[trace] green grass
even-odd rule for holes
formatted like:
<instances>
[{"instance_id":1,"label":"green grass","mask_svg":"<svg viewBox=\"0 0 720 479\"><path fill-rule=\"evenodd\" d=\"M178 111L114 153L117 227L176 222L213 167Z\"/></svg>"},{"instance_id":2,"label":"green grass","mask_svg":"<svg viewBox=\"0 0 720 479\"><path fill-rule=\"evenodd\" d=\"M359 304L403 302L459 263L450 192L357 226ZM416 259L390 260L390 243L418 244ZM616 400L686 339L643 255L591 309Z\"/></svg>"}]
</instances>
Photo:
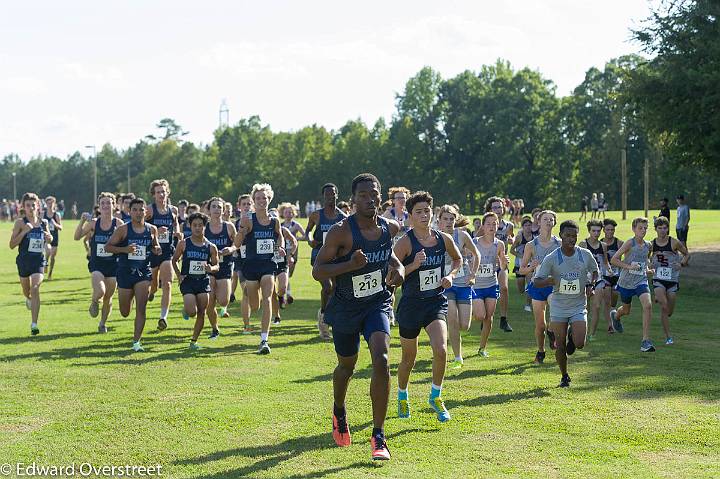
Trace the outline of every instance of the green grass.
<instances>
[{"instance_id":1,"label":"green grass","mask_svg":"<svg viewBox=\"0 0 720 479\"><path fill-rule=\"evenodd\" d=\"M233 304L232 317L221 322L223 336L216 342L203 341L204 350L191 355L187 349L191 325L179 318L179 292L175 289L169 329L157 334L158 300L151 304L144 343L147 352L133 355L130 350L132 322L113 311L107 336L96 334L96 322L88 317L89 281L82 246L70 240L71 223L62 236L55 280L42 284L41 336L29 336L29 314L21 297L14 263L15 251L8 250L9 224L0 225L0 307L4 315L0 327L0 463L31 462L60 465L70 463L162 465L165 478L275 477L282 478L357 477L710 477L720 477L720 333L716 325L720 300L698 290L682 289L673 323L676 346L660 346L661 331L656 310L652 331L659 347L655 354L641 354L638 307L627 321L624 335L604 336L569 359L573 385L569 390L558 389L559 373L551 354L543 367L533 366L534 344L531 316L521 310L520 299L511 283L511 335L495 329L489 341L490 359L477 358L478 325L465 335L466 368L448 373L443 394L454 420L440 426L425 401L429 390L431 355L425 335L410 386L413 419L401 421L395 416L395 373L400 355L396 329L393 333L391 356L393 387L386 429L393 460L380 466L369 462L370 412L368 354L364 345L347 401L355 445L344 449L336 448L330 436L331 374L336 362L332 346L316 339L314 320L319 290L310 277L307 247L301 250L301 263L292 284L296 302L285 311L283 324L271 331L272 356L262 358L254 354L259 338L238 335L239 311ZM689 245L719 243L716 212L693 212ZM624 224L619 236L630 236Z\"/></svg>"}]
</instances>

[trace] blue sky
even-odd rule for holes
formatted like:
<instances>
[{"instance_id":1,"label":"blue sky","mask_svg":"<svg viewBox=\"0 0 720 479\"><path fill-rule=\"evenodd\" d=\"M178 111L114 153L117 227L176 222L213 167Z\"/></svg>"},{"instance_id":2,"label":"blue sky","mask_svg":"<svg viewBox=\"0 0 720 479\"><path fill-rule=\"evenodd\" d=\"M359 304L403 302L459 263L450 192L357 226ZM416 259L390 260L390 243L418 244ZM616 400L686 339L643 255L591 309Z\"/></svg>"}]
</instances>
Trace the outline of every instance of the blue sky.
<instances>
[{"instance_id":1,"label":"blue sky","mask_svg":"<svg viewBox=\"0 0 720 479\"><path fill-rule=\"evenodd\" d=\"M223 98L228 102L231 123L255 113L275 130L293 130L315 123L334 129L358 117L371 124L381 116L389 120L394 110L394 99L409 77L428 64L447 78L503 57L517 68L530 66L556 82L559 96L570 93L591 66L601 67L608 59L639 50L631 41L629 30L650 14L647 0L565 1L429 1L406 2L365 1L349 5L330 1L210 2L168 1L136 1L114 2L69 1L5 2L0 17L0 156L18 152L24 161L37 154L51 154L63 157L89 144L127 147L153 131L157 120L170 116L190 132L189 139L208 144L218 123L218 110Z\"/></svg>"}]
</instances>

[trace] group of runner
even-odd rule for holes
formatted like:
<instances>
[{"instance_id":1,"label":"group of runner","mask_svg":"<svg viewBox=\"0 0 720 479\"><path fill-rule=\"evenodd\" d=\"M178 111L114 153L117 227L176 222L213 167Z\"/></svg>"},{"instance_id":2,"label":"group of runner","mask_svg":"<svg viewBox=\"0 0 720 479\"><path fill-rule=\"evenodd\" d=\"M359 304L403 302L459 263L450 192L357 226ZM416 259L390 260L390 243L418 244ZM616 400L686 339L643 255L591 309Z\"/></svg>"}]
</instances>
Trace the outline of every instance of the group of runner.
<instances>
[{"instance_id":1,"label":"group of runner","mask_svg":"<svg viewBox=\"0 0 720 479\"><path fill-rule=\"evenodd\" d=\"M170 204L170 185L163 179L152 181L149 190L150 203L131 194L120 195L100 193L95 214L84 213L74 233L75 240L86 240L92 285L89 315L100 318L97 331L105 334L116 288L122 317L129 317L134 303L135 323L132 350L141 351L147 304L161 291L158 331L166 330L172 299L172 284L176 276L183 299L182 318L196 318L188 346L195 351L207 317L211 326L211 340L220 334L218 317L228 317L227 308L240 286L243 333L251 333L250 314L261 309L259 354L270 354L269 337L271 323L280 323L280 310L292 300L289 282L297 262L298 240L309 242L313 277L321 284L317 322L319 337L333 341L338 361L333 374L333 438L340 447L352 443L344 398L357 361L361 334L368 345L372 362L370 395L373 407L372 459L390 459L383 429L390 395L389 351L391 327L396 322L403 354L398 369L397 408L400 419L412 416L408 387L422 329L428 334L433 355L432 374L428 402L441 423L451 419L441 395L446 368L448 337L452 350L451 369L464 367L461 331L468 330L473 318L482 324L478 357L489 358L488 343L499 302L501 330L513 332L507 318L508 302L509 252L515 256L514 271L519 293L526 296L525 308L535 316L536 363L544 363L546 338L561 371L560 387L570 386L566 358L594 339L601 316L607 323L607 333L623 333L622 318L628 315L635 295L642 305L642 352L655 351L649 332L652 315L651 285L660 310L667 345L673 344L669 322L675 307L680 268L687 265L690 257L685 245L669 235L669 221L661 216L653 222L658 236L651 242L644 240L650 223L645 217L632 220L633 237L624 242L615 237L616 222L611 219L587 221L588 236L579 242L582 228L573 220L563 221L555 237L557 217L553 211L536 209L517 226L506 218L506 204L501 197L487 198L484 214L471 224L455 205L436 206L430 193L399 187L390 188L391 206L382 212L382 187L376 176L366 173L353 178L350 203L340 205L338 188L329 182L321 187L322 207L311 214L305 229L296 221L296 207L288 202L270 209L275 194L269 184L255 184L250 193L240 195L235 206L216 196L199 205L180 200L177 207ZM50 278L61 222L47 197L47 211L40 212L38 196L29 192L22 197L22 215L15 223L9 247L18 247L17 266L25 301L31 312L31 333L39 334L40 289L47 266ZM589 332L586 327L588 308L591 316ZM396 309L394 295L402 291Z\"/></svg>"}]
</instances>

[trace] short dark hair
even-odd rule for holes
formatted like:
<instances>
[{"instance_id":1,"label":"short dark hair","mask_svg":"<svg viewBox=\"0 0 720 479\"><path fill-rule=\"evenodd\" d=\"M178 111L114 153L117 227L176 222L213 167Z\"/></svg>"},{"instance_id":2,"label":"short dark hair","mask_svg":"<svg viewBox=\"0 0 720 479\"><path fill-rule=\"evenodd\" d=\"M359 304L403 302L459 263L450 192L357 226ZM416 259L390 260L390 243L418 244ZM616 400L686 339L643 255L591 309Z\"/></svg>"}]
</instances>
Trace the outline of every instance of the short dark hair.
<instances>
[{"instance_id":1,"label":"short dark hair","mask_svg":"<svg viewBox=\"0 0 720 479\"><path fill-rule=\"evenodd\" d=\"M183 206L187 207L189 203L188 200L184 199L182 199L178 202L178 206Z\"/></svg>"},{"instance_id":2,"label":"short dark hair","mask_svg":"<svg viewBox=\"0 0 720 479\"><path fill-rule=\"evenodd\" d=\"M617 223L614 219L610 218L607 218L603 220L603 227L609 225L614 226L612 227L617 227Z\"/></svg>"},{"instance_id":3,"label":"short dark hair","mask_svg":"<svg viewBox=\"0 0 720 479\"><path fill-rule=\"evenodd\" d=\"M592 227L594 226L598 227L603 228L603 222L598 219L592 219L587 222L587 228L589 232L591 228Z\"/></svg>"},{"instance_id":4,"label":"short dark hair","mask_svg":"<svg viewBox=\"0 0 720 479\"><path fill-rule=\"evenodd\" d=\"M202 221L203 225L207 225L208 221L208 216L203 213L199 212L195 212L190 215L187 219L188 224L192 226L192 222L196 219L200 219Z\"/></svg>"},{"instance_id":5,"label":"short dark hair","mask_svg":"<svg viewBox=\"0 0 720 479\"><path fill-rule=\"evenodd\" d=\"M531 223L533 222L531 218L527 216L524 216L521 221L521 226L523 226L527 223L533 224Z\"/></svg>"},{"instance_id":6,"label":"short dark hair","mask_svg":"<svg viewBox=\"0 0 720 479\"><path fill-rule=\"evenodd\" d=\"M567 221L563 221L560 225L560 234L562 234L565 229L572 228L577 229L579 232L579 227L577 223L573 220L565 220Z\"/></svg>"},{"instance_id":7,"label":"short dark hair","mask_svg":"<svg viewBox=\"0 0 720 479\"><path fill-rule=\"evenodd\" d=\"M669 219L663 216L660 216L655 219L654 223L654 227L656 228L663 225L669 227Z\"/></svg>"},{"instance_id":8,"label":"short dark hair","mask_svg":"<svg viewBox=\"0 0 720 479\"><path fill-rule=\"evenodd\" d=\"M683 200L684 202L685 197L684 199L684 195L680 194L682 195L679 195L675 198L681 200Z\"/></svg>"},{"instance_id":9,"label":"short dark hair","mask_svg":"<svg viewBox=\"0 0 720 479\"><path fill-rule=\"evenodd\" d=\"M132 199L129 205L129 208L133 208L131 207L136 204L141 204L142 206L146 206L146 201L141 197L136 197Z\"/></svg>"},{"instance_id":10,"label":"short dark hair","mask_svg":"<svg viewBox=\"0 0 720 479\"><path fill-rule=\"evenodd\" d=\"M429 207L432 208L433 206L433 197L428 192L424 191L418 191L413 194L410 197L406 202L406 208L409 213L411 213L415 205L419 203L424 202L428 203Z\"/></svg>"},{"instance_id":11,"label":"short dark hair","mask_svg":"<svg viewBox=\"0 0 720 479\"><path fill-rule=\"evenodd\" d=\"M352 181L351 188L351 192L353 195L356 193L357 185L363 182L373 182L377 184L379 190L381 189L381 185L379 181L376 176L370 173L361 173L355 177Z\"/></svg>"},{"instance_id":12,"label":"short dark hair","mask_svg":"<svg viewBox=\"0 0 720 479\"><path fill-rule=\"evenodd\" d=\"M337 192L337 187L335 184L331 183L327 183L323 185L321 189L321 194L324 194L325 189L328 188L334 188Z\"/></svg>"}]
</instances>

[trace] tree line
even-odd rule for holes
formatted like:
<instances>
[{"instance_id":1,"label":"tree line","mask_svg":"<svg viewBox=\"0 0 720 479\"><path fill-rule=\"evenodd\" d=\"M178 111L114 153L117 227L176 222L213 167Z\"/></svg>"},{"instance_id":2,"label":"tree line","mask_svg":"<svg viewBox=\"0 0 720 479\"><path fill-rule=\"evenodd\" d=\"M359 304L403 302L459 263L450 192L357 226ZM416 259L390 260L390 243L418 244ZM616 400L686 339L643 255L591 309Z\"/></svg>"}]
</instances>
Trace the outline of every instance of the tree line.
<instances>
[{"instance_id":1,"label":"tree line","mask_svg":"<svg viewBox=\"0 0 720 479\"><path fill-rule=\"evenodd\" d=\"M629 55L608 61L603 69L591 68L570 95L558 97L554 82L530 68L516 69L504 59L447 79L427 66L407 81L403 91L396 96L396 110L389 124L382 117L370 126L357 118L332 131L316 124L293 131L274 131L256 115L215 131L212 142L206 145L184 141L182 127L168 117L157 124L160 134L147 136L125 150L106 143L97 153L98 191L126 192L129 177L132 191L144 197L152 179L163 177L170 181L174 202L182 198L198 201L218 194L231 201L259 181L272 183L277 200L300 201L318 200L323 182L337 183L342 196L349 196L349 185L353 175L367 170L376 174L386 187L399 185L431 191L439 203L452 202L469 211L478 212L487 196L498 194L524 199L526 205L568 210L579 210L581 197L603 191L612 210L621 208L620 156L623 148L627 154L628 208L643 208L643 163L647 159L650 165L650 197L653 205L661 198L683 193L695 208L720 208L720 70L720 31L718 27L718 2L684 1L663 4L634 36L653 58ZM16 173L18 196L27 191L54 195L87 211L92 199L92 160L77 152L64 159L51 156L22 161L16 154L3 157L0 175L0 197L12 197L12 172Z\"/></svg>"}]
</instances>

